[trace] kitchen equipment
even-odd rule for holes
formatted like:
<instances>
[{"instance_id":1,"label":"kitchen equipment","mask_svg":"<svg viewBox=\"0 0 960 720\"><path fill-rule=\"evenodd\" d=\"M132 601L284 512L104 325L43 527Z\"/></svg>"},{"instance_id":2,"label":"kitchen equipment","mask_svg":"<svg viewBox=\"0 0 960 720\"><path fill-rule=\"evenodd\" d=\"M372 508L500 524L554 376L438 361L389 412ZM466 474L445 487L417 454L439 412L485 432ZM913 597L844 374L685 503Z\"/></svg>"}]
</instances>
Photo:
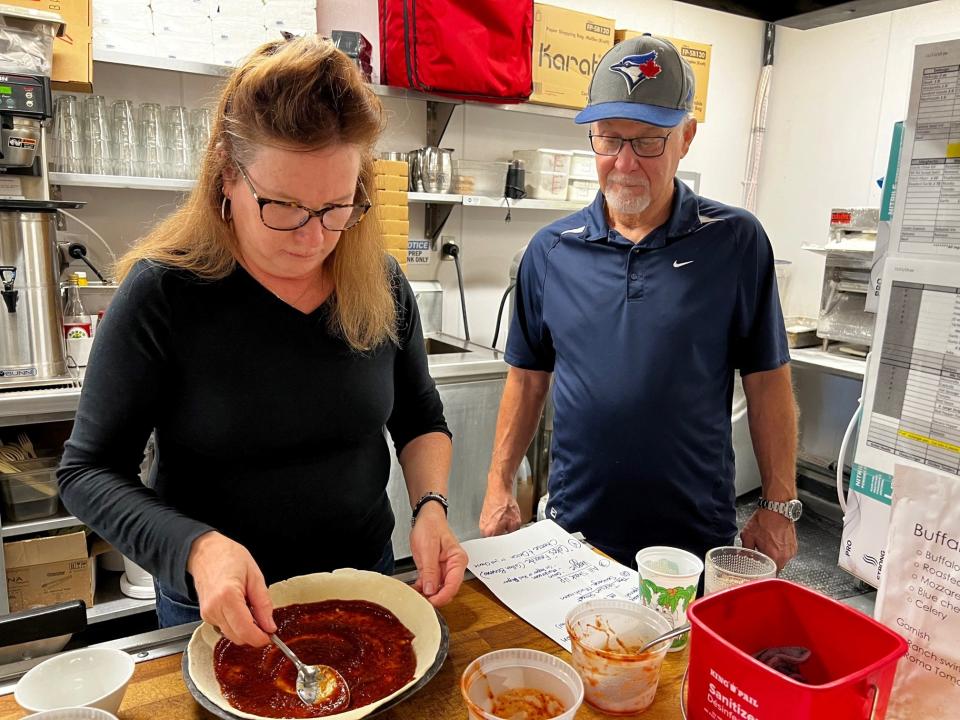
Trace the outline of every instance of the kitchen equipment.
<instances>
[{"instance_id":1,"label":"kitchen equipment","mask_svg":"<svg viewBox=\"0 0 960 720\"><path fill-rule=\"evenodd\" d=\"M709 595L716 592L754 581L774 577L777 571L776 563L769 557L758 551L741 547L725 546L711 549L706 553L705 565L704 595Z\"/></svg>"},{"instance_id":2,"label":"kitchen equipment","mask_svg":"<svg viewBox=\"0 0 960 720\"><path fill-rule=\"evenodd\" d=\"M574 150L572 154L569 172L571 176L587 178L597 180L597 172L595 158L595 154L591 151Z\"/></svg>"},{"instance_id":3,"label":"kitchen equipment","mask_svg":"<svg viewBox=\"0 0 960 720\"><path fill-rule=\"evenodd\" d=\"M567 194L566 199L570 201L587 203L592 202L600 188L598 181L584 178L577 178L571 177L568 181Z\"/></svg>"},{"instance_id":4,"label":"kitchen equipment","mask_svg":"<svg viewBox=\"0 0 960 720\"><path fill-rule=\"evenodd\" d=\"M407 162L408 162L408 153L397 151L386 151L378 153L381 160Z\"/></svg>"},{"instance_id":5,"label":"kitchen equipment","mask_svg":"<svg viewBox=\"0 0 960 720\"><path fill-rule=\"evenodd\" d=\"M452 157L453 149L429 146L421 149L420 154L420 178L424 192L445 194L450 193L453 179L453 162Z\"/></svg>"},{"instance_id":6,"label":"kitchen equipment","mask_svg":"<svg viewBox=\"0 0 960 720\"><path fill-rule=\"evenodd\" d=\"M515 159L510 162L506 178L504 196L511 199L521 199L525 197L525 168L522 160Z\"/></svg>"},{"instance_id":7,"label":"kitchen equipment","mask_svg":"<svg viewBox=\"0 0 960 720\"><path fill-rule=\"evenodd\" d=\"M880 720L885 714L897 662L907 651L906 640L868 616L816 592L786 581L771 579L731 589L723 594L706 597L693 604L688 612L692 624L689 669L688 707L684 717L699 719L716 717L716 708L724 709L724 717L744 717L747 712L758 720L798 720L810 718L858 718ZM770 647L801 646L811 650L811 658L799 667L808 682L799 683L753 658L753 654Z\"/></svg>"},{"instance_id":8,"label":"kitchen equipment","mask_svg":"<svg viewBox=\"0 0 960 720\"><path fill-rule=\"evenodd\" d=\"M0 616L0 665L41 657L59 652L67 644L74 633L84 630L87 626L86 605L78 599L67 602L23 610Z\"/></svg>"},{"instance_id":9,"label":"kitchen equipment","mask_svg":"<svg viewBox=\"0 0 960 720\"><path fill-rule=\"evenodd\" d=\"M566 626L571 642L573 665L584 681L586 702L600 711L615 714L630 714L642 712L653 702L659 681L660 669L668 650L668 643L664 643L656 650L638 651L648 642L673 629L669 621L654 610L630 601L613 599L601 599L584 602L571 609L566 618Z\"/></svg>"},{"instance_id":10,"label":"kitchen equipment","mask_svg":"<svg viewBox=\"0 0 960 720\"><path fill-rule=\"evenodd\" d=\"M120 589L123 594L138 599L150 599L155 597L155 589L152 575L147 571L124 555L122 561L123 574L120 579Z\"/></svg>"},{"instance_id":11,"label":"kitchen equipment","mask_svg":"<svg viewBox=\"0 0 960 720\"><path fill-rule=\"evenodd\" d=\"M0 497L2 501L4 519L18 522L44 518L55 514L59 508L59 500L56 470L59 463L59 458L43 458L8 463L19 471L15 473L0 472Z\"/></svg>"},{"instance_id":12,"label":"kitchen equipment","mask_svg":"<svg viewBox=\"0 0 960 720\"><path fill-rule=\"evenodd\" d=\"M113 713L117 712L135 668L134 659L128 654L120 650L104 647L90 647L57 655L35 666L18 681L14 694L17 703L26 710L33 712L70 707L94 707Z\"/></svg>"},{"instance_id":13,"label":"kitchen equipment","mask_svg":"<svg viewBox=\"0 0 960 720\"><path fill-rule=\"evenodd\" d=\"M876 315L865 308L868 295L872 292L870 278L879 220L879 210L875 208L847 208L832 208L827 242L822 245L805 244L800 247L825 257L824 270L817 334L824 342L825 350L831 341L847 344L863 356L872 343Z\"/></svg>"},{"instance_id":14,"label":"kitchen equipment","mask_svg":"<svg viewBox=\"0 0 960 720\"><path fill-rule=\"evenodd\" d=\"M686 551L676 548L664 546L651 546L636 553L641 599L644 605L657 611L669 621L672 627L686 625L686 608L695 599L700 578L704 568L703 562L696 556ZM670 645L670 651L677 651L686 647L689 637L684 635Z\"/></svg>"},{"instance_id":15,"label":"kitchen equipment","mask_svg":"<svg viewBox=\"0 0 960 720\"><path fill-rule=\"evenodd\" d=\"M469 720L499 720L501 716L492 713L495 701L509 691L533 691L526 694L534 706L545 704L543 693L548 693L564 709L558 714L551 713L537 716L551 717L555 720L573 720L584 698L584 685L579 675L569 664L550 654L534 650L517 648L494 651L481 656L470 663L461 675L460 690L467 707ZM523 714L503 715L505 719L531 716Z\"/></svg>"},{"instance_id":16,"label":"kitchen equipment","mask_svg":"<svg viewBox=\"0 0 960 720\"><path fill-rule=\"evenodd\" d=\"M85 203L76 202L29 200L0 200L0 274L4 304L0 308L0 390L25 386L69 382L65 360L61 299L59 287L60 260L56 245L54 223L57 208L79 208Z\"/></svg>"},{"instance_id":17,"label":"kitchen equipment","mask_svg":"<svg viewBox=\"0 0 960 720\"><path fill-rule=\"evenodd\" d=\"M525 189L529 198L552 200L565 200L567 196L568 174L564 173L537 171L527 171L526 176Z\"/></svg>"},{"instance_id":18,"label":"kitchen equipment","mask_svg":"<svg viewBox=\"0 0 960 720\"><path fill-rule=\"evenodd\" d=\"M553 172L569 174L574 151L540 148L527 150L513 150L513 158L521 160L527 170L534 172Z\"/></svg>"},{"instance_id":19,"label":"kitchen equipment","mask_svg":"<svg viewBox=\"0 0 960 720\"><path fill-rule=\"evenodd\" d=\"M411 192L424 192L422 176L422 148L412 150L407 153L409 184L407 189Z\"/></svg>"},{"instance_id":20,"label":"kitchen equipment","mask_svg":"<svg viewBox=\"0 0 960 720\"><path fill-rule=\"evenodd\" d=\"M510 163L491 161L480 161L459 159L453 162L453 171L456 178L455 192L467 195L480 195L498 198L503 197Z\"/></svg>"},{"instance_id":21,"label":"kitchen equipment","mask_svg":"<svg viewBox=\"0 0 960 720\"><path fill-rule=\"evenodd\" d=\"M335 695L344 695L345 699L340 707L348 707L350 702L350 690L346 681L338 671L327 665L305 665L276 634L270 633L270 639L297 668L296 691L301 700L309 706L328 699Z\"/></svg>"}]
</instances>

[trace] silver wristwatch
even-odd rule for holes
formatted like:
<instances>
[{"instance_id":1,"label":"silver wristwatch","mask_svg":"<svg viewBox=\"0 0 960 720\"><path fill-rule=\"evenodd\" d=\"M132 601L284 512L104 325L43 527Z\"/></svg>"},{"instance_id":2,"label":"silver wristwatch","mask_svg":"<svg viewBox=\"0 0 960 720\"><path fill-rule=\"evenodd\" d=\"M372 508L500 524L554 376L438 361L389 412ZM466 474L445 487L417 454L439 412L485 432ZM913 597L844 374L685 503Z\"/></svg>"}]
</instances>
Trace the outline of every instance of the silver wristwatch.
<instances>
[{"instance_id":1,"label":"silver wristwatch","mask_svg":"<svg viewBox=\"0 0 960 720\"><path fill-rule=\"evenodd\" d=\"M769 510L780 514L795 522L800 518L802 514L803 506L800 500L794 499L783 502L779 501L769 501L761 497L758 500L758 506L763 509Z\"/></svg>"}]
</instances>

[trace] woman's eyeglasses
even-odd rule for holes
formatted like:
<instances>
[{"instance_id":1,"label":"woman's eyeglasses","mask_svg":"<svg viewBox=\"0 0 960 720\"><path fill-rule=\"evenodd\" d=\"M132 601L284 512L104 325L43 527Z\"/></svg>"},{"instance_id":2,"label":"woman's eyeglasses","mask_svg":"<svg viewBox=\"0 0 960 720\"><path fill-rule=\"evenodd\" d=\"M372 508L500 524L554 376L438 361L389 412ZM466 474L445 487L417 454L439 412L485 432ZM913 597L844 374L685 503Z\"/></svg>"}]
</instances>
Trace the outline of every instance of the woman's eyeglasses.
<instances>
[{"instance_id":1,"label":"woman's eyeglasses","mask_svg":"<svg viewBox=\"0 0 960 720\"><path fill-rule=\"evenodd\" d=\"M331 204L319 209L311 209L293 201L276 200L260 196L241 165L237 163L238 170L259 206L260 217L263 224L270 229L281 231L292 231L304 226L314 217L318 218L325 229L335 232L344 231L358 224L371 206L361 182L357 184L359 192L364 198L363 202L350 204Z\"/></svg>"}]
</instances>

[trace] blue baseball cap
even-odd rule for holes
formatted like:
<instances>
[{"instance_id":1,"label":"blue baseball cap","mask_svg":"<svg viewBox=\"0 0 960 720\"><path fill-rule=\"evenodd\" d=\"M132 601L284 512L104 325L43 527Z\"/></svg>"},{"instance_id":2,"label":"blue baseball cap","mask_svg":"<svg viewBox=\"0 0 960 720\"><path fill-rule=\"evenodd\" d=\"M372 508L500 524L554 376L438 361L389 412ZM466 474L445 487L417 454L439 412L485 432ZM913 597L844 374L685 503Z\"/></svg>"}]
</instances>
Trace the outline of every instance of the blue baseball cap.
<instances>
[{"instance_id":1,"label":"blue baseball cap","mask_svg":"<svg viewBox=\"0 0 960 720\"><path fill-rule=\"evenodd\" d=\"M675 127L693 110L695 81L692 69L673 44L666 40L645 34L620 42L609 50L601 60L590 83L587 106L574 118L578 125L609 119L627 119L662 127Z\"/></svg>"}]
</instances>

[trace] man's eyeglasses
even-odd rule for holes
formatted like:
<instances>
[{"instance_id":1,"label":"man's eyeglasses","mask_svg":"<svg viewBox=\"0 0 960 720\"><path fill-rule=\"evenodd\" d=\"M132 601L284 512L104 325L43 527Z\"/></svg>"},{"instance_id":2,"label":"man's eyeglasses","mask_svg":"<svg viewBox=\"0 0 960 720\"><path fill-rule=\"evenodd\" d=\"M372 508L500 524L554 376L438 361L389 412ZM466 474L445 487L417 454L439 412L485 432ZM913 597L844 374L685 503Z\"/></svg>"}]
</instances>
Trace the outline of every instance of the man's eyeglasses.
<instances>
[{"instance_id":1,"label":"man's eyeglasses","mask_svg":"<svg viewBox=\"0 0 960 720\"><path fill-rule=\"evenodd\" d=\"M591 133L589 137L593 151L598 155L607 156L615 156L619 154L625 142L629 142L634 153L639 157L660 157L664 152L666 142L671 133L662 136L626 138L616 136L596 135Z\"/></svg>"},{"instance_id":2,"label":"man's eyeglasses","mask_svg":"<svg viewBox=\"0 0 960 720\"><path fill-rule=\"evenodd\" d=\"M357 188L364 198L363 202L351 204L332 204L316 210L304 206L292 201L283 201L260 197L241 165L237 162L237 168L259 206L260 217L263 224L270 229L281 231L292 231L304 226L314 217L318 218L325 229L336 232L346 230L358 224L371 206L361 182Z\"/></svg>"}]
</instances>

